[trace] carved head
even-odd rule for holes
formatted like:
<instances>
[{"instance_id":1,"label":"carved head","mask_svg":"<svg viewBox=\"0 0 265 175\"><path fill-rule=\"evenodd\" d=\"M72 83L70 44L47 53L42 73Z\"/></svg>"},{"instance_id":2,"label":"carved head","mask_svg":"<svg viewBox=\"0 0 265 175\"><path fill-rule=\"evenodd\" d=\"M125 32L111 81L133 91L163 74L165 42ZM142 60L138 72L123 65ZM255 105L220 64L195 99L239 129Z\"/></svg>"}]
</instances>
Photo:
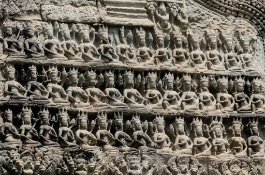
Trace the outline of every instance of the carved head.
<instances>
[{"instance_id":1,"label":"carved head","mask_svg":"<svg viewBox=\"0 0 265 175\"><path fill-rule=\"evenodd\" d=\"M157 46L160 48L164 48L164 37L162 33L156 33L156 38Z\"/></svg>"},{"instance_id":2,"label":"carved head","mask_svg":"<svg viewBox=\"0 0 265 175\"><path fill-rule=\"evenodd\" d=\"M127 43L132 43L133 41L133 34L131 30L129 30L127 34Z\"/></svg>"},{"instance_id":3,"label":"carved head","mask_svg":"<svg viewBox=\"0 0 265 175\"><path fill-rule=\"evenodd\" d=\"M180 29L179 28L175 28L175 30L171 32L171 39L172 39L175 46L176 47L182 47L183 41L183 37L184 37Z\"/></svg>"},{"instance_id":4,"label":"carved head","mask_svg":"<svg viewBox=\"0 0 265 175\"><path fill-rule=\"evenodd\" d=\"M109 42L109 38L108 29L106 26L101 26L99 29L98 34L101 41L101 43L106 44L110 43Z\"/></svg>"},{"instance_id":5,"label":"carved head","mask_svg":"<svg viewBox=\"0 0 265 175\"><path fill-rule=\"evenodd\" d=\"M115 84L114 79L114 74L110 71L106 72L105 71L104 80L105 78L106 87L114 87Z\"/></svg>"},{"instance_id":6,"label":"carved head","mask_svg":"<svg viewBox=\"0 0 265 175\"><path fill-rule=\"evenodd\" d=\"M37 81L37 69L35 65L33 65L28 68L30 72L30 76L31 80L35 81L36 79Z\"/></svg>"},{"instance_id":7,"label":"carved head","mask_svg":"<svg viewBox=\"0 0 265 175\"><path fill-rule=\"evenodd\" d=\"M49 67L48 72L48 76L52 83L53 82L59 82L59 78L58 74L59 76L59 72L56 66L51 66L53 67Z\"/></svg>"},{"instance_id":8,"label":"carved head","mask_svg":"<svg viewBox=\"0 0 265 175\"><path fill-rule=\"evenodd\" d=\"M252 92L255 93L260 93L262 88L262 81L258 78L257 78L253 80L252 83Z\"/></svg>"},{"instance_id":9,"label":"carved head","mask_svg":"<svg viewBox=\"0 0 265 175\"><path fill-rule=\"evenodd\" d=\"M217 117L213 118L212 117L212 121L210 125L210 128L214 138L222 138L224 134L225 130L223 123L223 122L222 118L218 119Z\"/></svg>"},{"instance_id":10,"label":"carved head","mask_svg":"<svg viewBox=\"0 0 265 175\"><path fill-rule=\"evenodd\" d=\"M5 109L4 117L4 121L7 122L12 122L13 120L13 114L12 110L8 109L6 111Z\"/></svg>"},{"instance_id":11,"label":"carved head","mask_svg":"<svg viewBox=\"0 0 265 175\"><path fill-rule=\"evenodd\" d=\"M134 73L131 71L126 71L125 75L124 73L124 78L125 86L128 87L133 87L134 85Z\"/></svg>"},{"instance_id":12,"label":"carved head","mask_svg":"<svg viewBox=\"0 0 265 175\"><path fill-rule=\"evenodd\" d=\"M96 86L98 82L97 79L97 75L95 71L91 70L92 71L87 71L86 74L86 79L88 82L87 81L88 85L92 86Z\"/></svg>"},{"instance_id":13,"label":"carved head","mask_svg":"<svg viewBox=\"0 0 265 175\"><path fill-rule=\"evenodd\" d=\"M40 111L39 112L39 116L41 120L41 123L44 125L49 125L50 115L49 111L47 111L49 110L44 108Z\"/></svg>"},{"instance_id":14,"label":"carved head","mask_svg":"<svg viewBox=\"0 0 265 175\"><path fill-rule=\"evenodd\" d=\"M28 38L32 38L34 36L34 32L35 32L33 27L29 26L25 28L26 35Z\"/></svg>"},{"instance_id":15,"label":"carved head","mask_svg":"<svg viewBox=\"0 0 265 175\"><path fill-rule=\"evenodd\" d=\"M193 118L192 127L192 128L194 131L195 136L203 136L203 127L202 129L203 125L202 119L201 119L197 117L198 118Z\"/></svg>"},{"instance_id":16,"label":"carved head","mask_svg":"<svg viewBox=\"0 0 265 175\"><path fill-rule=\"evenodd\" d=\"M249 129L251 133L251 135L259 135L259 131L258 126L259 122L258 124L258 119L253 119L251 120L250 120L248 125L249 127Z\"/></svg>"},{"instance_id":17,"label":"carved head","mask_svg":"<svg viewBox=\"0 0 265 175\"><path fill-rule=\"evenodd\" d=\"M190 91L191 90L192 80L190 75L186 74L185 76L184 74L181 80L183 86L183 90L186 91Z\"/></svg>"},{"instance_id":18,"label":"carved head","mask_svg":"<svg viewBox=\"0 0 265 175\"><path fill-rule=\"evenodd\" d=\"M184 118L182 117L176 117L175 120L174 124L177 134L184 134L185 132L185 125Z\"/></svg>"},{"instance_id":19,"label":"carved head","mask_svg":"<svg viewBox=\"0 0 265 175\"><path fill-rule=\"evenodd\" d=\"M142 47L146 46L146 39L145 41L146 37L146 33L141 27L140 30L138 32L138 40L140 47Z\"/></svg>"},{"instance_id":20,"label":"carved head","mask_svg":"<svg viewBox=\"0 0 265 175\"><path fill-rule=\"evenodd\" d=\"M71 38L70 31L68 27L68 25L61 25L61 28L63 36L65 40L70 40Z\"/></svg>"},{"instance_id":21,"label":"carved head","mask_svg":"<svg viewBox=\"0 0 265 175\"><path fill-rule=\"evenodd\" d=\"M51 25L47 25L45 28L45 30L44 30L48 38L53 38L53 27Z\"/></svg>"},{"instance_id":22,"label":"carved head","mask_svg":"<svg viewBox=\"0 0 265 175\"><path fill-rule=\"evenodd\" d=\"M154 72L149 72L147 76L147 84L150 89L156 89L157 79L157 74Z\"/></svg>"},{"instance_id":23,"label":"carved head","mask_svg":"<svg viewBox=\"0 0 265 175\"><path fill-rule=\"evenodd\" d=\"M13 65L6 65L6 71L8 79L12 80L15 79L15 72L16 70Z\"/></svg>"},{"instance_id":24,"label":"carved head","mask_svg":"<svg viewBox=\"0 0 265 175\"><path fill-rule=\"evenodd\" d=\"M79 129L87 130L88 124L88 117L86 113L82 112L83 113L79 113L78 117Z\"/></svg>"},{"instance_id":25,"label":"carved head","mask_svg":"<svg viewBox=\"0 0 265 175\"><path fill-rule=\"evenodd\" d=\"M216 49L217 45L217 40L218 32L217 30L209 29L206 31L206 36L207 42L208 42L210 47L212 48L210 49Z\"/></svg>"},{"instance_id":26,"label":"carved head","mask_svg":"<svg viewBox=\"0 0 265 175\"><path fill-rule=\"evenodd\" d=\"M26 106L24 107L23 107L21 115L22 119L24 124L29 125L31 125L31 118L33 114L31 108Z\"/></svg>"},{"instance_id":27,"label":"carved head","mask_svg":"<svg viewBox=\"0 0 265 175\"><path fill-rule=\"evenodd\" d=\"M107 118L107 114L102 112L103 113L98 113L97 118L98 126L100 130L107 130L108 124Z\"/></svg>"},{"instance_id":28,"label":"carved head","mask_svg":"<svg viewBox=\"0 0 265 175\"><path fill-rule=\"evenodd\" d=\"M155 120L154 118L154 123L156 127L158 133L159 132L164 132L165 125L165 121L163 116L156 116Z\"/></svg>"},{"instance_id":29,"label":"carved head","mask_svg":"<svg viewBox=\"0 0 265 175\"><path fill-rule=\"evenodd\" d=\"M142 129L142 124L140 118L140 116L136 114L132 117L132 125L135 131L143 130Z\"/></svg>"},{"instance_id":30,"label":"carved head","mask_svg":"<svg viewBox=\"0 0 265 175\"><path fill-rule=\"evenodd\" d=\"M203 88L209 89L208 88L209 84L209 80L208 77L203 75L203 76L200 77L200 88L204 89Z\"/></svg>"},{"instance_id":31,"label":"carved head","mask_svg":"<svg viewBox=\"0 0 265 175\"><path fill-rule=\"evenodd\" d=\"M114 113L114 117L115 125L117 129L122 129L123 127L123 114L118 112L119 113Z\"/></svg>"},{"instance_id":32,"label":"carved head","mask_svg":"<svg viewBox=\"0 0 265 175\"><path fill-rule=\"evenodd\" d=\"M69 79L71 84L76 85L78 84L78 70L74 68L70 69L70 71L68 75Z\"/></svg>"},{"instance_id":33,"label":"carved head","mask_svg":"<svg viewBox=\"0 0 265 175\"><path fill-rule=\"evenodd\" d=\"M172 90L173 90L174 86L174 75L171 73L167 73L165 76L165 84L167 89Z\"/></svg>"},{"instance_id":34,"label":"carved head","mask_svg":"<svg viewBox=\"0 0 265 175\"><path fill-rule=\"evenodd\" d=\"M227 90L228 88L228 78L224 76L220 77L222 78L218 78L217 83L217 85L218 89L222 91L223 90Z\"/></svg>"},{"instance_id":35,"label":"carved head","mask_svg":"<svg viewBox=\"0 0 265 175\"><path fill-rule=\"evenodd\" d=\"M243 118L238 119L240 118L233 118L233 122L231 127L230 128L232 131L235 137L236 136L241 137L241 133L243 128L242 119Z\"/></svg>"},{"instance_id":36,"label":"carved head","mask_svg":"<svg viewBox=\"0 0 265 175\"><path fill-rule=\"evenodd\" d=\"M244 90L245 80L241 77L237 77L235 80L235 91L238 92L243 92Z\"/></svg>"},{"instance_id":37,"label":"carved head","mask_svg":"<svg viewBox=\"0 0 265 175\"><path fill-rule=\"evenodd\" d=\"M61 109L60 111L59 109L59 114L58 114L60 122L60 126L64 127L68 127L69 120L70 118L68 114L66 109Z\"/></svg>"}]
</instances>

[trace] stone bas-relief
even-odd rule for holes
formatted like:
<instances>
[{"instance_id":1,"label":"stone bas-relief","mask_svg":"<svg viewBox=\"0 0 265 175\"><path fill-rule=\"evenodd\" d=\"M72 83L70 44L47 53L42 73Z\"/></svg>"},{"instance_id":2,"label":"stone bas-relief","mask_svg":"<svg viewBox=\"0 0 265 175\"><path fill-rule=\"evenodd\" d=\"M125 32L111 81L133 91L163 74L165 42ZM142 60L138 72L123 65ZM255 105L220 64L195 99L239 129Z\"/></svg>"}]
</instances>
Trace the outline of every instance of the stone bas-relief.
<instances>
[{"instance_id":1,"label":"stone bas-relief","mask_svg":"<svg viewBox=\"0 0 265 175\"><path fill-rule=\"evenodd\" d=\"M265 6L258 1L244 1L182 0L178 1L114 0L92 1L72 0L51 0L47 1L31 0L8 0L0 4L0 160L0 174L42 175L46 174L57 175L196 175L216 174L237 175L263 175L265 159L264 144L265 91L264 76L264 14Z\"/></svg>"}]
</instances>

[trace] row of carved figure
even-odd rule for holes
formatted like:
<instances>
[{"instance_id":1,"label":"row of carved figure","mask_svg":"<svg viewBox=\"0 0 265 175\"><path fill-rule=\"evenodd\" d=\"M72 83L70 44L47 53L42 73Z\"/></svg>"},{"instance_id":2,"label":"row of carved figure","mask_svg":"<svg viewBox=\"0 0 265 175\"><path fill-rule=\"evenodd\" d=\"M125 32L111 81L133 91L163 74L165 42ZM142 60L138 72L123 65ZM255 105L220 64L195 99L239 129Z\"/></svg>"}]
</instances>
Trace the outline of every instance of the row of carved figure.
<instances>
[{"instance_id":1,"label":"row of carved figure","mask_svg":"<svg viewBox=\"0 0 265 175\"><path fill-rule=\"evenodd\" d=\"M4 53L18 57L26 54L30 58L43 59L47 58L60 61L100 63L111 63L123 65L150 67L155 66L169 68L175 67L179 69L194 68L201 71L207 70L222 71L228 70L235 71L245 71L256 72L256 67L253 61L255 58L255 47L257 38L249 31L243 29L237 32L226 29L220 31L212 29L206 31L200 35L201 32L189 29L185 32L187 37L184 36L182 31L177 28L169 34L165 34L155 28L154 32L141 29L133 32L129 29L125 30L123 26L115 32L113 28L110 32L107 27L99 27L98 32L93 28L79 24L74 24L70 25L62 23L60 24L56 22L52 25L46 25L44 31L38 31L38 35L41 39L36 38L33 27L25 27L25 29L20 29L17 33L13 33L14 28L6 23L4 34ZM154 41L152 33L155 33L155 43ZM16 35L22 35L20 38ZM43 40L40 44L39 40ZM43 34L42 38L39 36Z\"/></svg>"},{"instance_id":2,"label":"row of carved figure","mask_svg":"<svg viewBox=\"0 0 265 175\"><path fill-rule=\"evenodd\" d=\"M70 68L68 74L65 69L60 72L57 67L53 66L42 70L46 76L43 81L38 81L38 72L36 66L29 66L24 86L16 80L16 69L11 65L6 65L6 81L2 83L2 92L1 102L11 102L15 103L28 101L29 103L43 104L51 106L70 106L74 108L85 109L92 109L113 108L122 109L127 108L141 110L151 110L161 112L195 112L199 110L203 112L227 113L227 112L250 113L248 112L264 113L265 107L265 98L263 84L261 80L257 78L248 83L241 77L237 77L232 81L234 88L233 92L228 92L229 82L227 77L219 77L216 81L215 77L212 77L216 85L212 89L212 93L209 89L210 85L210 78L206 76L202 76L197 80L198 88L193 88L194 80L191 76L187 74L183 75L181 79L175 79L174 75L170 73L166 73L162 79L158 81L158 77L157 73L149 72L145 76L140 74L136 75L131 71L124 72L123 77L120 73L116 79L113 71L107 71L103 74L98 74L94 71L90 70L85 72L84 74L80 74L77 69ZM252 92L247 93L245 89L252 89ZM122 88L118 87L114 87L121 83ZM249 87L245 88L247 83ZM20 74L20 78L24 75ZM102 85L104 90L101 90Z\"/></svg>"},{"instance_id":3,"label":"row of carved figure","mask_svg":"<svg viewBox=\"0 0 265 175\"><path fill-rule=\"evenodd\" d=\"M51 116L49 110L45 109L40 110L36 119L30 108L24 107L21 113L15 117L10 109L6 110L2 117L2 121L0 126L1 138L1 145L2 149L16 149L21 148L22 144L26 147L37 147L44 146L68 148L78 148L88 150L98 150L114 152L120 151L123 152L141 150L145 152L156 152L164 154L179 154L202 156L233 157L233 156L242 157L250 156L255 157L264 157L264 140L259 136L258 119L250 119L246 127L250 133L246 139L241 136L244 126L241 119L233 118L232 126L228 129L232 131L232 136L226 139L226 129L223 124L222 119L213 118L211 123L207 125L199 118L193 118L191 125L191 132L195 137L190 137L186 134L186 130L184 118L177 116L171 125L165 121L164 117L158 115L152 122L142 121L138 114L134 114L130 120L124 121L122 113L114 113L113 120L108 119L106 113L102 112L98 114L95 120L91 119L86 113L80 113L75 117L70 117L65 109L61 109L56 115ZM22 125L14 126L19 123Z\"/></svg>"},{"instance_id":4,"label":"row of carved figure","mask_svg":"<svg viewBox=\"0 0 265 175\"><path fill-rule=\"evenodd\" d=\"M229 175L262 175L262 168L256 164L260 162L254 162L250 160L240 160L236 159L230 160L226 160L219 162L215 160L210 160L208 165L194 157L184 156L171 156L163 161L159 159L163 157L145 154L130 154L124 155L122 154L114 156L108 155L101 156L97 155L89 156L89 152L82 151L62 152L48 153L43 150L38 150L34 152L26 150L21 152L11 151L9 154L1 151L1 157L3 161L0 167L0 172L5 175L10 175L14 174L19 175L31 175L35 174L40 175L87 175L185 175L211 175L215 174L218 175L222 174Z\"/></svg>"}]
</instances>

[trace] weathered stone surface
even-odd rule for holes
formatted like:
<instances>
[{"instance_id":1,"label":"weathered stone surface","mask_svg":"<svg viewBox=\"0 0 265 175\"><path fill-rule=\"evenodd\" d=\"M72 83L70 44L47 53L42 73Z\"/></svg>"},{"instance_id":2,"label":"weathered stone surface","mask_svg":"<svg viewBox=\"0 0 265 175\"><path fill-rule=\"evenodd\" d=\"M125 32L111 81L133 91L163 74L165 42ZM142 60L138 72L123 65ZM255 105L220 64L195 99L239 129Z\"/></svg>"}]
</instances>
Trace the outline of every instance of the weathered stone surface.
<instances>
[{"instance_id":1,"label":"weathered stone surface","mask_svg":"<svg viewBox=\"0 0 265 175\"><path fill-rule=\"evenodd\" d=\"M265 166L264 138L265 110L264 47L265 5L260 1L182 0L104 0L100 1L68 0L50 0L46 1L34 0L4 0L0 5L0 164L0 174L42 175L46 174L57 175L204 175L264 175Z\"/></svg>"}]
</instances>

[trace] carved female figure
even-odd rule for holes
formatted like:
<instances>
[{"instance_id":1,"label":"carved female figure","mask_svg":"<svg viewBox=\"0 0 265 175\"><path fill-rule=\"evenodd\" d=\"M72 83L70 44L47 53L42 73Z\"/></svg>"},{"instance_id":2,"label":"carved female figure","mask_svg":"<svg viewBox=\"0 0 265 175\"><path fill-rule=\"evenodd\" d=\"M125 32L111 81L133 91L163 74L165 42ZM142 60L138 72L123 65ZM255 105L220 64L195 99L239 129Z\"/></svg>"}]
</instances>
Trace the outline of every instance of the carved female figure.
<instances>
[{"instance_id":1,"label":"carved female figure","mask_svg":"<svg viewBox=\"0 0 265 175\"><path fill-rule=\"evenodd\" d=\"M35 65L33 65L28 68L30 72L29 73L29 77L30 81L27 84L27 91L29 95L29 98L31 101L43 103L49 103L49 99L48 97L49 93L47 89L46 89L42 83L38 82L37 81L38 76L37 71L37 69Z\"/></svg>"},{"instance_id":2,"label":"carved female figure","mask_svg":"<svg viewBox=\"0 0 265 175\"><path fill-rule=\"evenodd\" d=\"M119 142L120 146L121 144L120 149L122 151L129 151L134 149L129 147L133 142L132 138L128 134L123 131L123 124L124 126L123 121L124 123L123 119L123 115L120 113L114 113L114 117L115 121L114 119L115 130L116 130L114 135L115 139Z\"/></svg>"},{"instance_id":3,"label":"carved female figure","mask_svg":"<svg viewBox=\"0 0 265 175\"><path fill-rule=\"evenodd\" d=\"M170 53L168 49L168 48L165 47L164 35L162 33L158 33L157 31L156 35L156 39L157 47L154 57L156 63L162 67L169 67L173 66L173 62L171 56L170 58Z\"/></svg>"},{"instance_id":4,"label":"carved female figure","mask_svg":"<svg viewBox=\"0 0 265 175\"><path fill-rule=\"evenodd\" d=\"M7 80L5 84L4 93L4 97L5 95L6 99L12 99L21 100L23 101L27 99L26 95L27 91L20 83L15 80L15 71L16 71L13 65L6 65Z\"/></svg>"},{"instance_id":5,"label":"carved female figure","mask_svg":"<svg viewBox=\"0 0 265 175\"><path fill-rule=\"evenodd\" d=\"M250 31L244 30L240 30L239 32L238 30L239 37L239 41L242 48L242 50L240 54L240 58L243 64L243 68L248 72L256 72L256 70L255 66L253 62L254 58L254 50L257 39L256 36L254 37L248 32Z\"/></svg>"},{"instance_id":6,"label":"carved female figure","mask_svg":"<svg viewBox=\"0 0 265 175\"><path fill-rule=\"evenodd\" d=\"M25 52L29 58L38 58L43 57L44 59L44 51L41 44L38 42L35 36L34 32L35 32L33 28L31 27L27 27L25 30L26 34L26 38L24 42L24 45L25 49L24 47Z\"/></svg>"},{"instance_id":7,"label":"carved female figure","mask_svg":"<svg viewBox=\"0 0 265 175\"><path fill-rule=\"evenodd\" d=\"M50 125L50 115L48 110L47 109L43 109L43 110L39 112L39 116L41 121L41 125L39 129L39 136L41 141L44 146L59 146L58 142L57 144L58 139L57 135L53 127L51 126Z\"/></svg>"},{"instance_id":8,"label":"carved female figure","mask_svg":"<svg viewBox=\"0 0 265 175\"><path fill-rule=\"evenodd\" d=\"M102 62L100 53L98 52L97 48L93 44L95 36L95 29L93 28L92 27L91 31L93 38L91 41L90 36L90 32L88 30L82 29L80 30L80 34L82 39L81 43L82 42L79 46L79 51L81 55L81 57L85 62L100 63Z\"/></svg>"},{"instance_id":9,"label":"carved female figure","mask_svg":"<svg viewBox=\"0 0 265 175\"><path fill-rule=\"evenodd\" d=\"M248 145L248 155L254 157L264 157L264 143L263 139L259 136L258 125L258 119L253 119L253 120L249 122L248 126L250 131L251 136L247 138L249 139L247 141Z\"/></svg>"},{"instance_id":10,"label":"carved female figure","mask_svg":"<svg viewBox=\"0 0 265 175\"><path fill-rule=\"evenodd\" d=\"M194 132L195 137L193 141L193 154L195 154L197 156L207 156L211 155L211 150L212 146L210 142L209 143L209 139L203 136L203 127L208 127L204 125L203 126L202 120L197 118L193 118L192 127L192 128Z\"/></svg>"},{"instance_id":11,"label":"carved female figure","mask_svg":"<svg viewBox=\"0 0 265 175\"><path fill-rule=\"evenodd\" d=\"M176 30L171 32L171 38L173 43L173 47L172 56L176 67L177 66L179 68L188 68L190 64L190 60L188 51L184 48L184 43L186 42L186 38L183 35L179 28L176 28Z\"/></svg>"},{"instance_id":12,"label":"carved female figure","mask_svg":"<svg viewBox=\"0 0 265 175\"><path fill-rule=\"evenodd\" d=\"M234 32L229 30L221 30L221 39L223 40L223 44L225 55L224 54L225 63L228 69L228 70L235 71L242 71L242 64L240 58L236 55L235 51L234 38Z\"/></svg>"},{"instance_id":13,"label":"carved female figure","mask_svg":"<svg viewBox=\"0 0 265 175\"><path fill-rule=\"evenodd\" d=\"M123 102L124 100L124 98L120 92L115 88L114 87L114 76L112 72L110 71L105 73L105 78L106 86L105 93L107 96L109 104L113 107L122 108L126 108L129 106Z\"/></svg>"},{"instance_id":14,"label":"carved female figure","mask_svg":"<svg viewBox=\"0 0 265 175\"><path fill-rule=\"evenodd\" d=\"M233 125L229 128L231 129L233 133L233 137L231 137L228 141L230 146L231 152L233 155L240 156L246 156L247 154L247 145L245 139L241 137L242 128L243 128L242 122L241 120L243 119L238 120L233 118Z\"/></svg>"},{"instance_id":15,"label":"carved female figure","mask_svg":"<svg viewBox=\"0 0 265 175\"><path fill-rule=\"evenodd\" d=\"M147 107L152 110L162 110L162 106L163 100L162 94L156 89L157 77L156 73L151 72L151 73L149 72L147 76L147 83L148 87L147 90L145 97L147 100Z\"/></svg>"},{"instance_id":16,"label":"carved female figure","mask_svg":"<svg viewBox=\"0 0 265 175\"><path fill-rule=\"evenodd\" d=\"M208 62L207 62L209 70L220 71L225 71L224 58L218 50L217 45L218 35L217 31L210 29L209 29L206 34L206 40L208 43L208 49L209 49L206 53L207 58Z\"/></svg>"},{"instance_id":17,"label":"carved female figure","mask_svg":"<svg viewBox=\"0 0 265 175\"><path fill-rule=\"evenodd\" d=\"M139 146L141 150L142 149L149 149L146 147L151 147L153 146L153 142L152 140L143 130L142 121L141 123L140 116L137 114L135 114L132 119L131 121L132 127L134 131L133 133L134 145Z\"/></svg>"},{"instance_id":18,"label":"carved female figure","mask_svg":"<svg viewBox=\"0 0 265 175\"><path fill-rule=\"evenodd\" d=\"M189 39L191 51L190 53L191 65L198 71L202 71L207 70L206 64L207 60L206 56L202 50L201 51L201 46L200 46L202 39L201 39L199 34L198 31L196 31L188 30Z\"/></svg>"},{"instance_id":19,"label":"carved female figure","mask_svg":"<svg viewBox=\"0 0 265 175\"><path fill-rule=\"evenodd\" d=\"M84 60L80 57L79 56L79 49L77 43L71 39L70 31L69 30L68 25L65 25L61 24L63 39L63 40L61 44L62 50L63 48L64 55L69 61L76 62L83 62Z\"/></svg>"},{"instance_id":20,"label":"carved female figure","mask_svg":"<svg viewBox=\"0 0 265 175\"><path fill-rule=\"evenodd\" d=\"M43 42L44 52L45 54L48 58L60 61L67 61L67 59L64 55L64 50L62 49L60 41L53 36L53 30L52 26L46 26L45 30L47 37L47 39Z\"/></svg>"},{"instance_id":21,"label":"carved female figure","mask_svg":"<svg viewBox=\"0 0 265 175\"><path fill-rule=\"evenodd\" d=\"M139 47L136 54L137 58L137 59L143 67L144 66L153 66L154 64L154 54L152 50L148 47L147 48L146 41L146 33L143 29L139 29L141 30L137 32L138 36L138 41Z\"/></svg>"},{"instance_id":22,"label":"carved female figure","mask_svg":"<svg viewBox=\"0 0 265 175\"><path fill-rule=\"evenodd\" d=\"M131 65L137 65L139 64L137 60L136 61L135 52L133 49L134 48L133 43L133 35L131 30L130 29L125 37L124 25L120 29L120 44L117 45L117 55L119 56L119 60L126 64Z\"/></svg>"},{"instance_id":23,"label":"carved female figure","mask_svg":"<svg viewBox=\"0 0 265 175\"><path fill-rule=\"evenodd\" d=\"M155 144L155 148L159 149L158 152L161 153L170 153L172 152L171 147L171 143L170 138L166 135L165 130L165 122L164 117L156 116L155 120L154 118L155 130L156 128L153 138L153 140Z\"/></svg>"},{"instance_id":24,"label":"carved female figure","mask_svg":"<svg viewBox=\"0 0 265 175\"><path fill-rule=\"evenodd\" d=\"M244 92L245 80L240 77L238 78L236 78L234 84L235 82L235 92L234 96L235 102L235 106L237 110L237 112L241 113L250 112L251 112L251 107L248 95L247 96Z\"/></svg>"},{"instance_id":25,"label":"carved female figure","mask_svg":"<svg viewBox=\"0 0 265 175\"><path fill-rule=\"evenodd\" d=\"M91 71L87 71L86 74L86 78L88 86L85 90L89 98L89 101L91 105L95 108L102 108L110 106L106 103L107 101L107 95L106 95L98 88L96 88L97 82L98 84L97 78L97 74L93 70Z\"/></svg>"},{"instance_id":26,"label":"carved female figure","mask_svg":"<svg viewBox=\"0 0 265 175\"><path fill-rule=\"evenodd\" d=\"M4 119L4 123L2 123L0 127L1 131L0 131L3 136L4 136L3 145L6 148L14 148L21 147L21 145L20 134L18 132L16 128L13 124L13 112L9 109L7 109L4 114L3 119Z\"/></svg>"},{"instance_id":27,"label":"carved female figure","mask_svg":"<svg viewBox=\"0 0 265 175\"><path fill-rule=\"evenodd\" d=\"M146 108L144 104L146 101L146 99L139 93L137 89L134 89L134 75L131 71L127 71L124 75L124 82L125 88L123 94L124 98L124 102L131 108L138 109L142 109Z\"/></svg>"},{"instance_id":28,"label":"carved female figure","mask_svg":"<svg viewBox=\"0 0 265 175\"><path fill-rule=\"evenodd\" d=\"M212 134L212 147L213 155L220 157L229 157L230 150L229 149L229 144L226 138L224 138L225 130L224 126L222 122L222 119L220 119L220 122L217 118L211 121L213 122L210 125L210 130Z\"/></svg>"},{"instance_id":29,"label":"carved female figure","mask_svg":"<svg viewBox=\"0 0 265 175\"><path fill-rule=\"evenodd\" d=\"M78 146L75 143L75 137L73 132L69 126L68 127L70 118L66 110L64 109L63 109L59 111L59 121L60 125L59 129L58 138L59 142L62 147L73 147Z\"/></svg>"},{"instance_id":30,"label":"carved female figure","mask_svg":"<svg viewBox=\"0 0 265 175\"><path fill-rule=\"evenodd\" d=\"M217 103L217 109L223 112L233 112L234 108L235 101L232 95L228 94L228 78L226 77L222 77L217 80L217 86L219 90L219 92L217 94L217 99L216 97Z\"/></svg>"},{"instance_id":31,"label":"carved female figure","mask_svg":"<svg viewBox=\"0 0 265 175\"><path fill-rule=\"evenodd\" d=\"M115 138L114 137L110 132L108 129L107 113L101 113L99 114L98 114L97 118L98 128L99 126L97 133L96 131L96 135L98 143L99 144L104 148L101 148L105 151L109 151L114 150L114 147L112 145Z\"/></svg>"},{"instance_id":32,"label":"carved female figure","mask_svg":"<svg viewBox=\"0 0 265 175\"><path fill-rule=\"evenodd\" d=\"M4 35L5 37L3 42L4 50L5 53L10 56L15 55L22 55L23 48L22 47L20 43L17 39L13 34L13 29L11 25L12 24L6 24L4 28Z\"/></svg>"},{"instance_id":33,"label":"carved female figure","mask_svg":"<svg viewBox=\"0 0 265 175\"><path fill-rule=\"evenodd\" d=\"M157 26L162 30L163 30L167 31L171 29L171 25L169 21L169 13L166 7L164 2L160 2L158 6L155 10L154 16L155 16Z\"/></svg>"},{"instance_id":34,"label":"carved female figure","mask_svg":"<svg viewBox=\"0 0 265 175\"><path fill-rule=\"evenodd\" d=\"M97 138L90 132L92 131L94 127L93 126L89 132L88 129L88 116L86 114L82 113L83 114L79 114L78 121L78 129L75 134L76 140L78 144L79 144L81 149L88 150L94 149L96 148L95 144L96 146ZM94 121L91 121L91 125L95 125L96 124L92 122Z\"/></svg>"},{"instance_id":35,"label":"carved female figure","mask_svg":"<svg viewBox=\"0 0 265 175\"><path fill-rule=\"evenodd\" d=\"M50 83L48 83L47 88L51 102L51 105L55 105L55 106L59 105L60 106L64 106L69 105L68 99L68 95L67 94L62 86L57 83L60 82L60 79L58 75L59 73L57 67L53 67L55 66L51 67L50 67L48 71L48 78L50 79Z\"/></svg>"},{"instance_id":36,"label":"carved female figure","mask_svg":"<svg viewBox=\"0 0 265 175\"><path fill-rule=\"evenodd\" d=\"M264 113L265 109L265 97L262 93L261 91L262 87L262 81L257 78L258 79L254 79L252 83L252 93L250 98L250 102L252 109L253 112L260 113Z\"/></svg>"},{"instance_id":37,"label":"carved female figure","mask_svg":"<svg viewBox=\"0 0 265 175\"><path fill-rule=\"evenodd\" d=\"M36 141L39 137L36 129L32 126L32 122L31 122L33 114L30 108L24 106L21 114L22 120L22 124L20 128L20 135L23 142L23 144L27 145L36 146L40 146L40 142Z\"/></svg>"},{"instance_id":38,"label":"carved female figure","mask_svg":"<svg viewBox=\"0 0 265 175\"><path fill-rule=\"evenodd\" d=\"M71 69L68 76L69 76L69 81L70 85L66 91L68 96L68 98L72 106L78 108L86 109L91 108L90 104L89 103L89 97L86 93L82 88L78 86L78 70L75 70L74 68L72 69Z\"/></svg>"},{"instance_id":39,"label":"carved female figure","mask_svg":"<svg viewBox=\"0 0 265 175\"><path fill-rule=\"evenodd\" d=\"M101 59L105 62L108 63L121 64L123 63L119 61L119 58L114 47L109 43L108 28L106 27L101 27L99 30L99 37L101 42L100 43L99 48L98 46L98 51L101 55Z\"/></svg>"},{"instance_id":40,"label":"carved female figure","mask_svg":"<svg viewBox=\"0 0 265 175\"><path fill-rule=\"evenodd\" d=\"M174 75L170 73L169 73L165 75L165 80L164 78L165 85L165 89L163 97L163 107L170 112L176 112L180 110L181 110L181 99L178 92L174 91Z\"/></svg>"},{"instance_id":41,"label":"carved female figure","mask_svg":"<svg viewBox=\"0 0 265 175\"><path fill-rule=\"evenodd\" d=\"M175 133L175 143L173 145L172 149L177 155L182 154L186 154L190 155L192 154L192 150L193 144L190 138L186 135L185 130L185 126L184 119L182 118L176 118L174 123Z\"/></svg>"},{"instance_id":42,"label":"carved female figure","mask_svg":"<svg viewBox=\"0 0 265 175\"><path fill-rule=\"evenodd\" d=\"M216 100L214 96L210 93L208 88L209 84L209 80L207 76L201 76L200 81L200 90L199 94L200 104L200 110L202 110L204 112L212 112L216 110Z\"/></svg>"},{"instance_id":43,"label":"carved female figure","mask_svg":"<svg viewBox=\"0 0 265 175\"><path fill-rule=\"evenodd\" d=\"M181 97L181 101L182 109L187 112L190 112L195 111L199 109L199 99L195 92L191 91L192 80L190 75L184 75L182 79L182 83L183 87L182 88L183 91Z\"/></svg>"}]
</instances>

